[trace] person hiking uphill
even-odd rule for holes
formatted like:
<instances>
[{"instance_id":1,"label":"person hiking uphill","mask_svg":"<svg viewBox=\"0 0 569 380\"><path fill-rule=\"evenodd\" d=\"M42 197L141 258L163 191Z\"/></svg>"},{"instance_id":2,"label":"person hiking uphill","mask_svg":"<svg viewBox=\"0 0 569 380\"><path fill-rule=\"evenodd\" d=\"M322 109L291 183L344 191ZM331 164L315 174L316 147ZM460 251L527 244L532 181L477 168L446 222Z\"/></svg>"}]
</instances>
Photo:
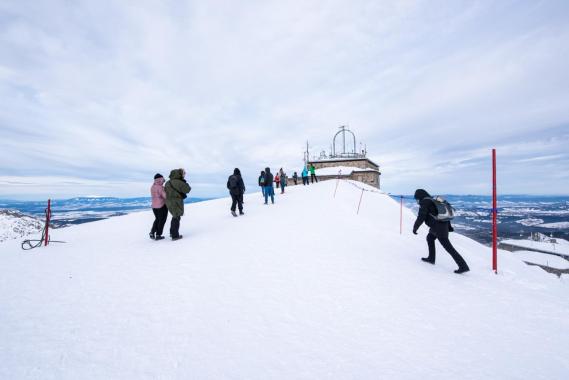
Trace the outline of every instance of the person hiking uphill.
<instances>
[{"instance_id":1,"label":"person hiking uphill","mask_svg":"<svg viewBox=\"0 0 569 380\"><path fill-rule=\"evenodd\" d=\"M243 208L243 195L245 191L245 186L239 169L235 168L233 173L234 174L228 177L227 186L229 190L232 200L231 210L231 214L235 217L237 217L236 210L236 205L239 210L239 215L244 215Z\"/></svg>"},{"instance_id":2,"label":"person hiking uphill","mask_svg":"<svg viewBox=\"0 0 569 380\"><path fill-rule=\"evenodd\" d=\"M170 172L169 179L165 184L166 200L166 205L169 211L172 215L170 230L170 235L173 240L180 240L183 236L179 234L180 220L184 213L184 199L187 198L187 194L191 191L190 185L186 182L185 177L186 173L184 169L175 169Z\"/></svg>"},{"instance_id":3,"label":"person hiking uphill","mask_svg":"<svg viewBox=\"0 0 569 380\"><path fill-rule=\"evenodd\" d=\"M455 231L451 225L450 221L441 221L434 219L438 212L435 202L431 196L424 189L416 189L414 197L420 207L417 218L414 224L413 233L416 234L419 227L424 223L430 228L426 238L429 252L428 257L420 259L423 261L431 264L435 264L436 253L435 246L435 240L439 240L440 243L451 256L459 267L454 273L460 274L469 271L469 268L462 256L456 250L449 241L449 232Z\"/></svg>"},{"instance_id":4,"label":"person hiking uphill","mask_svg":"<svg viewBox=\"0 0 569 380\"><path fill-rule=\"evenodd\" d=\"M304 167L301 173L303 184L304 185L309 185L308 172L307 168L305 167Z\"/></svg>"},{"instance_id":5,"label":"person hiking uphill","mask_svg":"<svg viewBox=\"0 0 569 380\"><path fill-rule=\"evenodd\" d=\"M273 179L273 175L270 171L269 167L265 168L265 180L264 197L265 201L264 204L268 204L268 198L270 195L272 204L274 204L274 196Z\"/></svg>"},{"instance_id":6,"label":"person hiking uphill","mask_svg":"<svg viewBox=\"0 0 569 380\"><path fill-rule=\"evenodd\" d=\"M265 172L263 171L261 171L261 173L258 179L258 184L261 188L262 196L264 199L265 191Z\"/></svg>"},{"instance_id":7,"label":"person hiking uphill","mask_svg":"<svg viewBox=\"0 0 569 380\"><path fill-rule=\"evenodd\" d=\"M164 239L163 235L163 229L167 219L168 210L165 204L166 196L163 185L165 181L163 176L158 173L154 177L154 182L150 189L152 201L152 208L155 218L149 235L151 239L158 240Z\"/></svg>"}]
</instances>

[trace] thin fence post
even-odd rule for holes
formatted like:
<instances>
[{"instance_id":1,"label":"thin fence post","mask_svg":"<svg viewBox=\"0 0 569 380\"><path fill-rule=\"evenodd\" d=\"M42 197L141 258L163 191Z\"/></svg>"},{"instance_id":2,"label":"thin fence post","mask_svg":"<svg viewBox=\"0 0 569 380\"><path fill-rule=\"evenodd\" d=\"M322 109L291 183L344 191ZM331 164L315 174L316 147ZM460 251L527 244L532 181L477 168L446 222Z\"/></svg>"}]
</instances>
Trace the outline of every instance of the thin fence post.
<instances>
[{"instance_id":1,"label":"thin fence post","mask_svg":"<svg viewBox=\"0 0 569 380\"><path fill-rule=\"evenodd\" d=\"M497 196L496 173L496 149L492 149L492 174L493 189L492 212L492 253L493 251L492 267L493 271L497 274Z\"/></svg>"},{"instance_id":2,"label":"thin fence post","mask_svg":"<svg viewBox=\"0 0 569 380\"><path fill-rule=\"evenodd\" d=\"M359 214L360 207L364 191L364 190L363 188L360 196L359 204L358 205L357 214Z\"/></svg>"},{"instance_id":3,"label":"thin fence post","mask_svg":"<svg viewBox=\"0 0 569 380\"><path fill-rule=\"evenodd\" d=\"M340 179L340 177L338 176L336 185L334 195L334 199L336 195L336 194Z\"/></svg>"},{"instance_id":4,"label":"thin fence post","mask_svg":"<svg viewBox=\"0 0 569 380\"><path fill-rule=\"evenodd\" d=\"M403 205L403 196L400 196L400 234L402 234L402 221Z\"/></svg>"},{"instance_id":5,"label":"thin fence post","mask_svg":"<svg viewBox=\"0 0 569 380\"><path fill-rule=\"evenodd\" d=\"M45 246L47 246L49 241L49 226L51 214L51 204L50 206L51 201L52 200L48 199L48 205L46 210L46 214L45 233Z\"/></svg>"}]
</instances>

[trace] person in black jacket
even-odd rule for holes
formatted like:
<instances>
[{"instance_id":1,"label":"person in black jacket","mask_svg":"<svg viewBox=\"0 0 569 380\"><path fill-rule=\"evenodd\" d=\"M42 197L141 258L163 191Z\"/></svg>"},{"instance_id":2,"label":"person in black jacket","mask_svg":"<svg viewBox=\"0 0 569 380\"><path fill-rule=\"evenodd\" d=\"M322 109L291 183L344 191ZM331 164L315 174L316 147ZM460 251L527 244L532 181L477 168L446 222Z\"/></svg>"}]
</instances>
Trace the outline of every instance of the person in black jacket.
<instances>
[{"instance_id":1,"label":"person in black jacket","mask_svg":"<svg viewBox=\"0 0 569 380\"><path fill-rule=\"evenodd\" d=\"M243 195L245 191L245 186L241 176L240 170L235 167L233 175L229 176L227 183L227 188L229 189L232 200L231 210L231 214L235 217L237 217L236 210L236 206L238 207L240 215L244 215L243 208Z\"/></svg>"},{"instance_id":2,"label":"person in black jacket","mask_svg":"<svg viewBox=\"0 0 569 380\"><path fill-rule=\"evenodd\" d=\"M428 192L422 189L416 189L414 197L420 207L417 218L414 224L413 233L416 234L418 229L423 222L430 227L426 240L428 245L429 255L425 258L420 259L434 265L436 256L435 245L435 240L439 240L440 243L451 256L459 267L454 272L458 274L469 271L469 268L462 256L456 250L449 241L449 232L454 231L449 221L438 221L432 216L438 214L437 208Z\"/></svg>"},{"instance_id":3,"label":"person in black jacket","mask_svg":"<svg viewBox=\"0 0 569 380\"><path fill-rule=\"evenodd\" d=\"M258 184L261 188L262 195L263 199L265 195L265 171L261 171L260 175L258 178Z\"/></svg>"},{"instance_id":4,"label":"person in black jacket","mask_svg":"<svg viewBox=\"0 0 569 380\"><path fill-rule=\"evenodd\" d=\"M264 197L265 201L264 204L268 204L268 197L270 196L272 204L274 204L274 196L273 179L274 179L273 175L270 171L270 167L266 167L268 168L265 168L265 183L264 181L265 188Z\"/></svg>"}]
</instances>

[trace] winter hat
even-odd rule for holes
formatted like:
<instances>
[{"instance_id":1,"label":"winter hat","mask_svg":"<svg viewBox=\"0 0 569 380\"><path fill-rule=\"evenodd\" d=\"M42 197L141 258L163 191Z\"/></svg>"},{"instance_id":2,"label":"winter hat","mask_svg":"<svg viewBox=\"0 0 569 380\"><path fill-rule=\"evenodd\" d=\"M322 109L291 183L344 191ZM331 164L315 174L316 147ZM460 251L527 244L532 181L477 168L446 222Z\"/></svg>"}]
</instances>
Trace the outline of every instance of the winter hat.
<instances>
[{"instance_id":1,"label":"winter hat","mask_svg":"<svg viewBox=\"0 0 569 380\"><path fill-rule=\"evenodd\" d=\"M234 175L241 175L240 170L237 168L235 168L234 171Z\"/></svg>"},{"instance_id":2,"label":"winter hat","mask_svg":"<svg viewBox=\"0 0 569 380\"><path fill-rule=\"evenodd\" d=\"M160 173L156 173L158 174L155 174L154 179L163 178L163 177Z\"/></svg>"},{"instance_id":3,"label":"winter hat","mask_svg":"<svg viewBox=\"0 0 569 380\"><path fill-rule=\"evenodd\" d=\"M414 198L417 200L422 200L423 198L430 197L429 193L426 190L422 189L418 189L415 191Z\"/></svg>"}]
</instances>

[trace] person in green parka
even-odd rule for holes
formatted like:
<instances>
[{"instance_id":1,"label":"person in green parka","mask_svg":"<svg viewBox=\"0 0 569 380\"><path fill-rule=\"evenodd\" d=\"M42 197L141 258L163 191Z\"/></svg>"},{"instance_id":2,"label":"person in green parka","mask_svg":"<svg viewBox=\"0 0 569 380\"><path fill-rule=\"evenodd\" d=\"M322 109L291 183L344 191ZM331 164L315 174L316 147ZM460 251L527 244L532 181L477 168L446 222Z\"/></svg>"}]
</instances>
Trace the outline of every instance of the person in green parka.
<instances>
[{"instance_id":1,"label":"person in green parka","mask_svg":"<svg viewBox=\"0 0 569 380\"><path fill-rule=\"evenodd\" d=\"M179 234L179 229L181 216L184 214L184 200L191 189L190 185L186 182L185 177L186 173L184 169L175 169L170 172L169 179L166 183L164 189L166 193L166 205L172 216L171 220L170 233L172 240L180 240L183 236Z\"/></svg>"}]
</instances>

